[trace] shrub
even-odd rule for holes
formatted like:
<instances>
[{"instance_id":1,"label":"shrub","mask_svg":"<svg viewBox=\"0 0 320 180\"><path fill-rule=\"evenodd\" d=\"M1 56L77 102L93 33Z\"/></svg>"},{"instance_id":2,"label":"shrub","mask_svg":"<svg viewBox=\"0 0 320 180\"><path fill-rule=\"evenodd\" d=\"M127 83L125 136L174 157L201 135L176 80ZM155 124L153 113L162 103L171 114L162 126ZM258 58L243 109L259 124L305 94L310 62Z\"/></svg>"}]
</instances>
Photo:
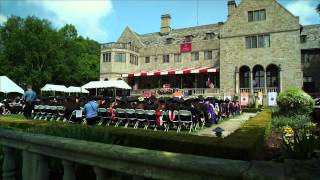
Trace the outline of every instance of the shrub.
<instances>
[{"instance_id":1,"label":"shrub","mask_svg":"<svg viewBox=\"0 0 320 180\"><path fill-rule=\"evenodd\" d=\"M278 98L277 99L277 103L280 109L280 113L286 116L301 115L308 115L311 113L315 103L311 96L310 96L301 89L297 88L292 88L280 93Z\"/></svg>"},{"instance_id":2,"label":"shrub","mask_svg":"<svg viewBox=\"0 0 320 180\"><path fill-rule=\"evenodd\" d=\"M116 128L112 127L88 126L55 122L36 121L24 120L15 121L11 120L0 120L0 126L14 128L32 133L36 133L71 138L90 141L134 147L157 150L206 156L215 157L246 160L255 159L261 156L261 151L263 148L266 137L270 133L271 115L271 109L266 109L258 114L258 115L248 120L236 131L224 139L220 138L197 136L189 134L172 132L156 132L151 130Z\"/></svg>"},{"instance_id":3,"label":"shrub","mask_svg":"<svg viewBox=\"0 0 320 180\"><path fill-rule=\"evenodd\" d=\"M260 111L262 110L258 108L242 108L242 112L255 113L259 112Z\"/></svg>"},{"instance_id":4,"label":"shrub","mask_svg":"<svg viewBox=\"0 0 320 180\"><path fill-rule=\"evenodd\" d=\"M305 126L311 123L311 117L302 115L296 115L294 116L289 117L287 116L279 116L273 117L272 122L273 127L277 128L281 128L287 126L291 127L295 129L303 128Z\"/></svg>"}]
</instances>

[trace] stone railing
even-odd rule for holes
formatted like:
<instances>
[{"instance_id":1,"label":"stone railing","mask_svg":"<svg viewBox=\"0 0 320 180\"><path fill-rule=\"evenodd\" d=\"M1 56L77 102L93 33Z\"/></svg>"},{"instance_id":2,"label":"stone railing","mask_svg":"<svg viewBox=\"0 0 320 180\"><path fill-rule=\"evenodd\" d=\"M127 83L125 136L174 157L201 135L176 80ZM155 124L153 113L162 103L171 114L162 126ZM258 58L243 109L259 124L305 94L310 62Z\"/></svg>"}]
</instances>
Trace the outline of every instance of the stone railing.
<instances>
[{"instance_id":1,"label":"stone railing","mask_svg":"<svg viewBox=\"0 0 320 180\"><path fill-rule=\"evenodd\" d=\"M205 95L203 96L210 95L218 95L220 93L220 89L218 88L184 88L182 89L178 89L183 92L186 91L188 91L189 95L197 96L200 95ZM138 89L136 90L132 90L131 93L133 95L143 95L144 92L155 92L158 90L156 89Z\"/></svg>"},{"instance_id":2,"label":"stone railing","mask_svg":"<svg viewBox=\"0 0 320 180\"><path fill-rule=\"evenodd\" d=\"M250 88L240 88L240 93L247 92L245 93L250 93Z\"/></svg>"},{"instance_id":3,"label":"stone railing","mask_svg":"<svg viewBox=\"0 0 320 180\"><path fill-rule=\"evenodd\" d=\"M267 87L267 92L278 92L278 87Z\"/></svg>"},{"instance_id":4,"label":"stone railing","mask_svg":"<svg viewBox=\"0 0 320 180\"><path fill-rule=\"evenodd\" d=\"M75 164L82 164L92 166L97 180L101 180L106 179L106 171L110 170L127 174L133 176L133 179L142 179L146 178L159 179L239 179L251 180L258 179L292 179L293 176L304 170L298 161L294 163L291 161L287 164L282 164L271 162L253 161L249 162L245 161L214 158L176 153L143 149L91 142L66 138L43 135L0 129L0 142L3 152L2 180L13 180L17 179L16 173L20 170L16 164L16 158L17 152L22 152L22 180L49 180L48 158L57 158L62 160L63 170L63 180L75 180ZM317 177L314 173L317 173L316 167L312 169L308 166L307 172L303 172L312 177ZM299 167L299 172L289 173L297 167ZM312 162L312 164L319 164L319 161Z\"/></svg>"},{"instance_id":5,"label":"stone railing","mask_svg":"<svg viewBox=\"0 0 320 180\"><path fill-rule=\"evenodd\" d=\"M254 93L260 92L264 93L265 89L264 87L254 87L253 89Z\"/></svg>"},{"instance_id":6,"label":"stone railing","mask_svg":"<svg viewBox=\"0 0 320 180\"><path fill-rule=\"evenodd\" d=\"M135 52L139 52L139 49L136 47L128 43L123 43L113 42L111 43L107 43L101 44L101 50L116 49L125 49L130 50Z\"/></svg>"}]
</instances>

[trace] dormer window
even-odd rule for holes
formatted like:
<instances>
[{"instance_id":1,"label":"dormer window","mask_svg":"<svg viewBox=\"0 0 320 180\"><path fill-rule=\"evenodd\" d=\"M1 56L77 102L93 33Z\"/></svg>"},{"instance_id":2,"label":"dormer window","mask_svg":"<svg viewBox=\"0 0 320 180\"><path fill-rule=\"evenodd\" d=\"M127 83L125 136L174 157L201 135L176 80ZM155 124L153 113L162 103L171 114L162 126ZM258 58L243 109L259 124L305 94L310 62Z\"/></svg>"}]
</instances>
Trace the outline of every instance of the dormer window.
<instances>
[{"instance_id":1,"label":"dormer window","mask_svg":"<svg viewBox=\"0 0 320 180\"><path fill-rule=\"evenodd\" d=\"M172 44L173 42L173 38L167 38L166 40L166 44Z\"/></svg>"},{"instance_id":2,"label":"dormer window","mask_svg":"<svg viewBox=\"0 0 320 180\"><path fill-rule=\"evenodd\" d=\"M215 33L211 32L212 33L206 33L205 41L206 40L211 40L215 38Z\"/></svg>"},{"instance_id":3,"label":"dormer window","mask_svg":"<svg viewBox=\"0 0 320 180\"><path fill-rule=\"evenodd\" d=\"M185 42L192 42L192 40L193 36L191 35L187 35L189 36L185 36Z\"/></svg>"}]
</instances>

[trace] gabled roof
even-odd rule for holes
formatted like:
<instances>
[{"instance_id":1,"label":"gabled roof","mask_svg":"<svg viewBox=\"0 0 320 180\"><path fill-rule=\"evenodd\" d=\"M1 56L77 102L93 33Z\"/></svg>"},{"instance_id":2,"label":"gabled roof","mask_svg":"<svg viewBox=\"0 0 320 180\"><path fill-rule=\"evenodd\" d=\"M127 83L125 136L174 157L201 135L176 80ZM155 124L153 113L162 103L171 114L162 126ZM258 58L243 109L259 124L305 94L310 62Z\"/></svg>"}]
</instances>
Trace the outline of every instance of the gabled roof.
<instances>
[{"instance_id":1,"label":"gabled roof","mask_svg":"<svg viewBox=\"0 0 320 180\"><path fill-rule=\"evenodd\" d=\"M306 42L301 43L301 49L320 49L320 24L315 24L313 25L307 25L302 27L302 29L301 36L306 35Z\"/></svg>"}]
</instances>

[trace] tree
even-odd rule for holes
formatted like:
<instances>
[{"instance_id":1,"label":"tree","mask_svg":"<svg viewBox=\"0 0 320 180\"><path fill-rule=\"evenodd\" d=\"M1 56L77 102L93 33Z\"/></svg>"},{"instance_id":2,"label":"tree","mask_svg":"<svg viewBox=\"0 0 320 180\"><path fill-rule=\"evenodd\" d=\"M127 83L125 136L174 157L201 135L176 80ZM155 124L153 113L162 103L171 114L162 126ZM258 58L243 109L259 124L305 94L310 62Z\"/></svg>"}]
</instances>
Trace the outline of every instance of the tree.
<instances>
[{"instance_id":1,"label":"tree","mask_svg":"<svg viewBox=\"0 0 320 180\"><path fill-rule=\"evenodd\" d=\"M37 90L47 83L51 83L67 85L82 85L89 81L98 79L99 71L99 59L100 49L99 44L95 41L78 36L77 30L72 24L68 24L58 30L54 29L49 21L44 19L40 19L32 16L24 19L17 16L11 16L0 28L0 59L1 63L0 70L0 75L6 75L19 84L23 84L32 83Z\"/></svg>"},{"instance_id":2,"label":"tree","mask_svg":"<svg viewBox=\"0 0 320 180\"><path fill-rule=\"evenodd\" d=\"M316 10L320 15L320 3L319 3L316 9Z\"/></svg>"}]
</instances>

